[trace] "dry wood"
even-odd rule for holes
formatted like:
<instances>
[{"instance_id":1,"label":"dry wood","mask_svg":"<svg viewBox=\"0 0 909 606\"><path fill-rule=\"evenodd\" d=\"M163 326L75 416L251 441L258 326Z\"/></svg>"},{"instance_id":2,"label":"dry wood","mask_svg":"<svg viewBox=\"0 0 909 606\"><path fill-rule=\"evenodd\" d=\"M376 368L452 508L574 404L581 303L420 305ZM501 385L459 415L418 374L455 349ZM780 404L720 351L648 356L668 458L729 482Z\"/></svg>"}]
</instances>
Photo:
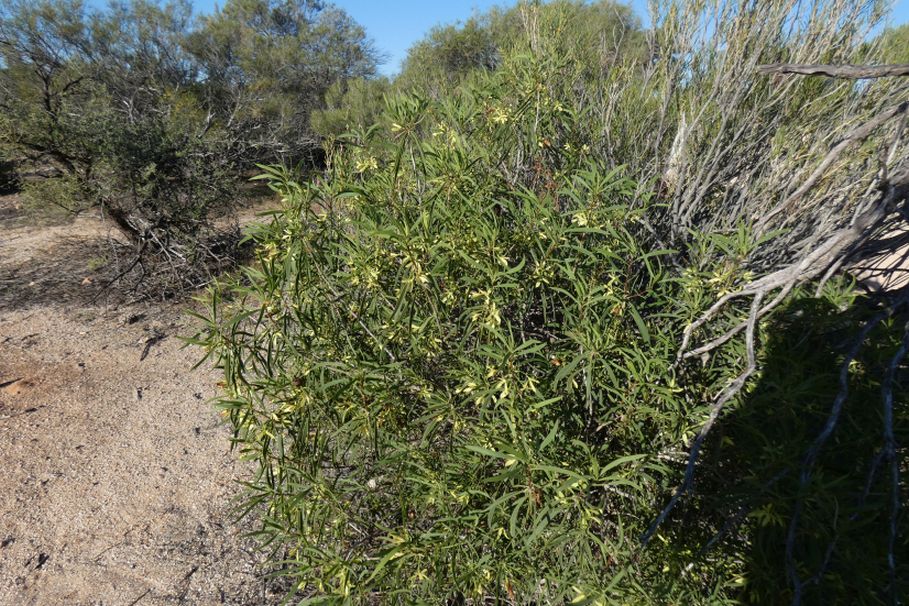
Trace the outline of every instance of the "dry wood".
<instances>
[{"instance_id":1,"label":"dry wood","mask_svg":"<svg viewBox=\"0 0 909 606\"><path fill-rule=\"evenodd\" d=\"M642 537L645 546L681 499L691 489L700 451L705 438L726 405L740 392L757 369L754 332L758 323L784 301L792 289L823 276L823 282L861 254L863 245L887 230L894 220L902 216L909 193L909 161L902 159L893 167L909 107L909 101L904 100L886 107L834 140L818 166L805 176L803 181L774 207L769 207L755 223L756 232L763 233L775 224L774 217L786 225L809 194L818 197L816 190L846 149L863 142L895 118L900 118L889 153L882 157L880 170L851 211L851 219L842 215L847 207L831 208L799 249L795 259L721 297L685 329L676 365L694 357L708 355L745 331L746 359L745 369L717 395L709 416L691 445L682 483ZM905 289L891 300L891 305L863 326L857 335L840 370L840 387L824 426L805 453L799 472L800 488L805 490L820 452L836 428L848 394L849 362L856 357L869 334L883 320L909 304L909 291ZM899 461L892 428L892 374L905 357L909 332L908 327L902 346L891 362L883 389L884 411L884 447L881 458L889 463L891 479L890 531L888 561L892 593L895 586L895 521L899 511ZM909 76L909 65L870 66L777 64L758 66L760 72L826 76L836 78L875 78L887 76ZM793 589L793 604L800 604L804 587L820 579L835 548L835 539L828 547L822 568L816 576L805 579L796 570L794 548L801 516L802 498L797 501L788 529L785 554L787 574ZM750 312L747 318L719 336L709 336L710 329L722 312L743 299L750 299ZM707 342L697 345L692 342L700 332L707 336ZM729 528L725 527L707 545L714 545ZM704 191L698 189L694 199Z\"/></svg>"},{"instance_id":2,"label":"dry wood","mask_svg":"<svg viewBox=\"0 0 909 606\"><path fill-rule=\"evenodd\" d=\"M780 213L788 211L794 203L804 196L823 177L826 170L833 164L843 151L853 144L864 141L871 133L894 117L905 114L909 106L909 102L904 101L879 113L870 120L855 128L834 145L818 166L797 190L778 206L766 214L759 224L759 229L768 224L771 219Z\"/></svg>"},{"instance_id":3,"label":"dry wood","mask_svg":"<svg viewBox=\"0 0 909 606\"><path fill-rule=\"evenodd\" d=\"M894 64L869 66L851 65L792 64L784 63L758 65L758 70L763 73L806 75L816 75L834 78L851 79L865 79L898 76L909 76L909 64Z\"/></svg>"}]
</instances>

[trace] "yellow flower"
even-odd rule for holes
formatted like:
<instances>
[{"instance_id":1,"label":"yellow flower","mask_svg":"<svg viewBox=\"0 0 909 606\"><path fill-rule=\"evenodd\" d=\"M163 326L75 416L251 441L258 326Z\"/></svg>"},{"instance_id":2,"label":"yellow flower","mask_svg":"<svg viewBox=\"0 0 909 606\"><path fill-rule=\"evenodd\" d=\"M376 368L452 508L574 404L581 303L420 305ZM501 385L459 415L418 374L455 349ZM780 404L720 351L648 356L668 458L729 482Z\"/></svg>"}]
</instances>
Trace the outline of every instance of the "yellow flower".
<instances>
[{"instance_id":1,"label":"yellow flower","mask_svg":"<svg viewBox=\"0 0 909 606\"><path fill-rule=\"evenodd\" d=\"M356 173L362 173L368 170L374 170L378 168L378 162L376 158L370 155L368 158L362 159L357 160L356 165Z\"/></svg>"},{"instance_id":2,"label":"yellow flower","mask_svg":"<svg viewBox=\"0 0 909 606\"><path fill-rule=\"evenodd\" d=\"M509 121L510 117L509 111L505 108L497 106L492 111L490 117L491 121L496 124L505 124Z\"/></svg>"}]
</instances>

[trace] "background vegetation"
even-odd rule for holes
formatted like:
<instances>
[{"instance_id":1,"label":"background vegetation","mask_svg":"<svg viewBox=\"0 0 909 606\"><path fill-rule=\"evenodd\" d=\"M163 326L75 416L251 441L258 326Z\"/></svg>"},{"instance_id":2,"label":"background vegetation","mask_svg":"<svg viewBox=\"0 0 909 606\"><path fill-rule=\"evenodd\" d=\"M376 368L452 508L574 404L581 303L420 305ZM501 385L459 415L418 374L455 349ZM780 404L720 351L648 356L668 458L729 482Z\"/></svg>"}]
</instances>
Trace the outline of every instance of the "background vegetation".
<instances>
[{"instance_id":1,"label":"background vegetation","mask_svg":"<svg viewBox=\"0 0 909 606\"><path fill-rule=\"evenodd\" d=\"M114 4L105 10L90 8L79 0L3 1L0 13L0 156L16 163L27 200L33 208L61 207L72 212L99 206L130 244L136 262L154 256L165 265L170 282L197 284L204 267L230 260L232 246L223 234L215 234L212 217L225 212L242 199L237 193L257 162L316 163L320 145L308 126L311 110L321 106L324 93L334 82L374 74L376 55L363 30L339 9L305 1L231 0L213 14L193 19L189 2L158 4L143 0Z\"/></svg>"}]
</instances>

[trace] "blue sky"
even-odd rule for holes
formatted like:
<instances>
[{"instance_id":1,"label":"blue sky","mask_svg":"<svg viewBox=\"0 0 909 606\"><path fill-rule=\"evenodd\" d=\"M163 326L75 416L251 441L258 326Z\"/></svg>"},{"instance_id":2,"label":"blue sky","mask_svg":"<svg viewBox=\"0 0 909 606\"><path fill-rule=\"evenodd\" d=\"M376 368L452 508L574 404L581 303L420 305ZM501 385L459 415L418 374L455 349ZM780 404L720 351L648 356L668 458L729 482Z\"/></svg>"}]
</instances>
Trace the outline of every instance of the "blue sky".
<instances>
[{"instance_id":1,"label":"blue sky","mask_svg":"<svg viewBox=\"0 0 909 606\"><path fill-rule=\"evenodd\" d=\"M369 0L334 0L334 4L344 9L363 26L376 43L378 49L386 54L389 60L380 68L382 73L390 75L396 72L409 47L424 36L432 26L442 23L450 23L467 18L475 11L482 11L496 5L514 5L515 0L397 0L393 1ZM894 23L899 24L909 22L909 0L896 0L894 7ZM630 3L641 16L646 14L646 0L631 0ZM201 3L209 0L196 0Z\"/></svg>"},{"instance_id":2,"label":"blue sky","mask_svg":"<svg viewBox=\"0 0 909 606\"><path fill-rule=\"evenodd\" d=\"M424 36L434 25L454 22L467 18L475 11L483 11L495 5L514 5L516 0L397 0L393 1L371 0L334 0L334 4L344 9L363 26L378 48L388 59L380 68L381 72L388 75L396 73L409 47ZM909 23L909 0L895 0L893 18L894 24ZM209 12L216 0L194 0L195 9L200 12ZM630 4L642 15L646 14L646 0L631 0Z\"/></svg>"}]
</instances>

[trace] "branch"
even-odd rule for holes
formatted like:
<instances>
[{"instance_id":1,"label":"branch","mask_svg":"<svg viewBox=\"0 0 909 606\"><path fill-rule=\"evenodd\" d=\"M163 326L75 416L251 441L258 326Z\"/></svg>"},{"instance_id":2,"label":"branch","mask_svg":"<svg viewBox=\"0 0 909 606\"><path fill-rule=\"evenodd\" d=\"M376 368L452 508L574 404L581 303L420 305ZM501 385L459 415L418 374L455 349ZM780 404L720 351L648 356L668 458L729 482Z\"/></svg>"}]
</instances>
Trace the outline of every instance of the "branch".
<instances>
[{"instance_id":1,"label":"branch","mask_svg":"<svg viewBox=\"0 0 909 606\"><path fill-rule=\"evenodd\" d=\"M879 113L866 122L853 129L834 145L816 168L797 190L787 197L780 205L766 213L764 217L759 221L758 230L762 230L774 216L787 210L817 184L828 168L835 162L845 149L854 143L861 143L875 130L891 119L906 112L909 107L909 101L904 101Z\"/></svg>"},{"instance_id":2,"label":"branch","mask_svg":"<svg viewBox=\"0 0 909 606\"><path fill-rule=\"evenodd\" d=\"M891 604L898 605L896 561L895 556L898 535L897 518L900 508L900 496L899 492L900 482L899 473L900 461L893 426L893 387L897 370L909 351L909 321L905 326L902 342L889 364L882 387L884 414L884 437L885 441L883 453L888 460L890 467L890 510L888 548L887 557Z\"/></svg>"},{"instance_id":3,"label":"branch","mask_svg":"<svg viewBox=\"0 0 909 606\"><path fill-rule=\"evenodd\" d=\"M817 75L845 79L858 79L909 76L909 64L895 64L870 66L850 65L789 64L783 63L758 65L759 72L767 74L782 74Z\"/></svg>"},{"instance_id":4,"label":"branch","mask_svg":"<svg viewBox=\"0 0 909 606\"><path fill-rule=\"evenodd\" d=\"M659 514L641 538L642 547L646 547L658 529L681 499L691 488L697 463L702 446L710 431L726 404L741 391L747 381L757 369L755 346L755 334L759 318L763 293L759 292L755 296L752 303L746 330L746 351L747 365L740 375L730 382L724 390L718 394L707 420L700 430L690 449L685 472L684 480L668 503Z\"/></svg>"}]
</instances>

